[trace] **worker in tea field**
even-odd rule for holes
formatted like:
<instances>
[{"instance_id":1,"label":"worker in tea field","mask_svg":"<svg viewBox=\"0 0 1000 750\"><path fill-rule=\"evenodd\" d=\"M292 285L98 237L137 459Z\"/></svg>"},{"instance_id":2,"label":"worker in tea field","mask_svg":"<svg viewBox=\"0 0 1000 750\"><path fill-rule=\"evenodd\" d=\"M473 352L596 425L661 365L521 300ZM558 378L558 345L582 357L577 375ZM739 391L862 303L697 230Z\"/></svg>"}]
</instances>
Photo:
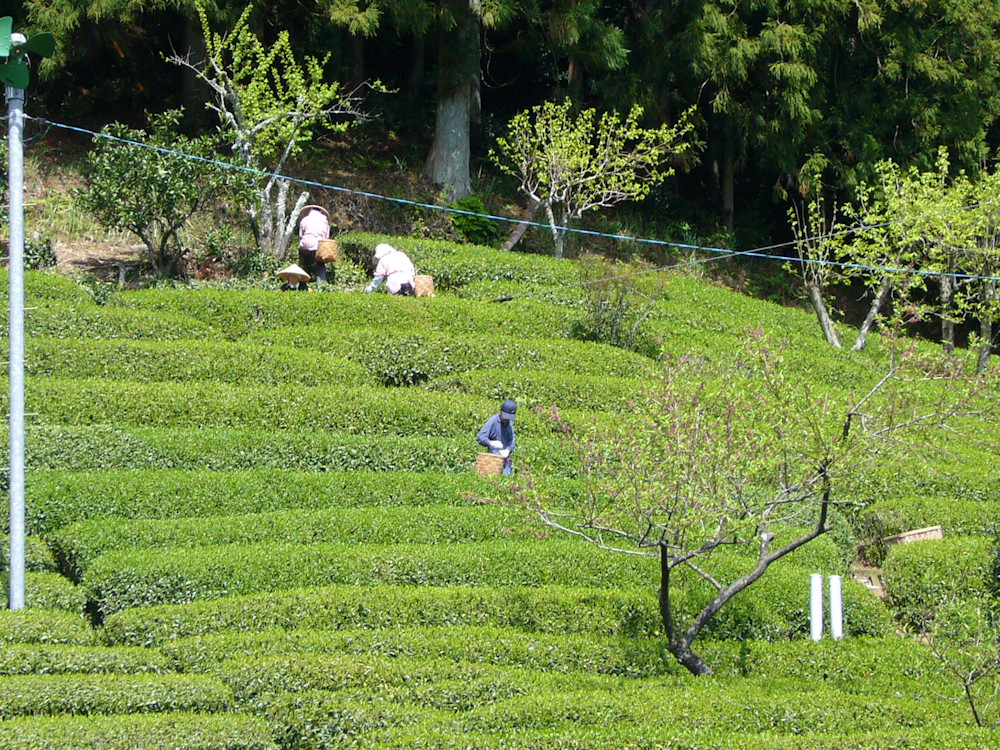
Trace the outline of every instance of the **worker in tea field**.
<instances>
[{"instance_id":1,"label":"worker in tea field","mask_svg":"<svg viewBox=\"0 0 1000 750\"><path fill-rule=\"evenodd\" d=\"M319 281L326 283L326 264L317 261L316 256L320 241L328 239L330 235L329 212L320 205L305 205L300 212L299 235L299 265Z\"/></svg>"},{"instance_id":2,"label":"worker in tea field","mask_svg":"<svg viewBox=\"0 0 1000 750\"><path fill-rule=\"evenodd\" d=\"M285 282L280 288L281 291L308 291L308 283L310 276L298 264L293 264L277 272L277 276Z\"/></svg>"},{"instance_id":3,"label":"worker in tea field","mask_svg":"<svg viewBox=\"0 0 1000 750\"><path fill-rule=\"evenodd\" d=\"M374 257L377 263L373 280L364 291L368 293L374 292L385 282L387 291L391 294L407 296L415 296L415 289L414 285L415 269L412 263L406 254L385 243L381 243L375 247Z\"/></svg>"},{"instance_id":4,"label":"worker in tea field","mask_svg":"<svg viewBox=\"0 0 1000 750\"><path fill-rule=\"evenodd\" d=\"M508 476L512 474L512 464L510 456L516 447L516 441L514 429L514 423L517 407L515 401L508 399L501 404L499 412L489 418L477 435L477 440L479 444L487 448L490 453L501 456L504 460L502 474Z\"/></svg>"}]
</instances>

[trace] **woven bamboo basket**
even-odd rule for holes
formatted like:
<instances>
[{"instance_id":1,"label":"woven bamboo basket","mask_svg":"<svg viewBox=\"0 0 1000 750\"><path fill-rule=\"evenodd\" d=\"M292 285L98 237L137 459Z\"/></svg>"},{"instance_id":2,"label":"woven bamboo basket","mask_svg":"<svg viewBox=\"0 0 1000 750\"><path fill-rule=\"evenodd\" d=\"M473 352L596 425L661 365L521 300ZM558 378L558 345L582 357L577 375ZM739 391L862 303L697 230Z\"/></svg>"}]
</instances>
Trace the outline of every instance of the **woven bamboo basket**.
<instances>
[{"instance_id":1,"label":"woven bamboo basket","mask_svg":"<svg viewBox=\"0 0 1000 750\"><path fill-rule=\"evenodd\" d=\"M328 239L319 241L316 253L316 261L324 263L333 263L339 260L339 245L337 240Z\"/></svg>"},{"instance_id":2,"label":"woven bamboo basket","mask_svg":"<svg viewBox=\"0 0 1000 750\"><path fill-rule=\"evenodd\" d=\"M482 452L477 454L476 463L476 469L478 474L482 476L499 475L503 472L504 459L498 455Z\"/></svg>"},{"instance_id":3,"label":"woven bamboo basket","mask_svg":"<svg viewBox=\"0 0 1000 750\"><path fill-rule=\"evenodd\" d=\"M414 277L414 281L415 297L434 297L434 281L432 276L428 275L418 275Z\"/></svg>"},{"instance_id":4,"label":"woven bamboo basket","mask_svg":"<svg viewBox=\"0 0 1000 750\"><path fill-rule=\"evenodd\" d=\"M941 526L934 526L901 533L896 535L885 537L882 541L888 546L892 546L898 544L904 544L926 540L939 540L943 539L943 532Z\"/></svg>"}]
</instances>

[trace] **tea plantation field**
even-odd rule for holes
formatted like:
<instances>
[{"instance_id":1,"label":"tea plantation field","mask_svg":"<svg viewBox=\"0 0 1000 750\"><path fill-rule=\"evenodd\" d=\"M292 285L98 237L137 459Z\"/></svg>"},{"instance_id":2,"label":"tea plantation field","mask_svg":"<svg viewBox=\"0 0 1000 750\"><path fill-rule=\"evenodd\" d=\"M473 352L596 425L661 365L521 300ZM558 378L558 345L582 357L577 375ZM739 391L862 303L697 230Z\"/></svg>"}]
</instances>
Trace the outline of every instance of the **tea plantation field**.
<instances>
[{"instance_id":1,"label":"tea plantation field","mask_svg":"<svg viewBox=\"0 0 1000 750\"><path fill-rule=\"evenodd\" d=\"M556 493L580 492L579 465L543 412L554 406L569 419L623 418L665 366L647 356L570 336L587 311L575 263L491 250L395 240L438 285L438 297L415 299L354 293L344 286L306 294L200 288L122 291L101 302L72 279L32 272L26 278L28 607L0 613L0 748L790 748L1000 748L1000 734L976 726L960 691L924 643L905 634L907 606L945 577L989 595L1000 464L992 448L961 442L909 470L897 466L864 477L864 511L837 514L834 531L775 565L762 582L732 602L695 645L717 674L694 679L663 648L656 561L606 552L546 528L504 500L516 479L480 478L474 471L477 430L506 397L518 399L518 464ZM797 381L846 393L885 362L879 340L862 353L827 348L813 318L679 275L642 279L643 292L660 295L646 326L667 357L697 358L717 372L734 367L752 326L787 342L786 357ZM936 523L944 526L945 540L882 549L889 599L882 603L848 572L858 543ZM808 634L809 574L844 575L846 638L812 643ZM381 238L354 237L345 246L370 247ZM696 602L703 594L692 581L681 599Z\"/></svg>"}]
</instances>

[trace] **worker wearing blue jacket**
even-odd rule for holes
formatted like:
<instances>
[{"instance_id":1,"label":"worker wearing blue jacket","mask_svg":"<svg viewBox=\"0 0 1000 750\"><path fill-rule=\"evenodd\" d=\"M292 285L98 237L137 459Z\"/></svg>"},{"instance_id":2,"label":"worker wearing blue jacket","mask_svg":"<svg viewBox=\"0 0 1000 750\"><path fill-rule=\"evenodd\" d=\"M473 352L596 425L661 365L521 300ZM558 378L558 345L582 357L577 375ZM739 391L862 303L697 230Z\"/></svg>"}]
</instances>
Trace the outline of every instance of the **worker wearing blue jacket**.
<instances>
[{"instance_id":1,"label":"worker wearing blue jacket","mask_svg":"<svg viewBox=\"0 0 1000 750\"><path fill-rule=\"evenodd\" d=\"M514 430L514 422L516 414L516 403L512 400L508 399L501 404L499 412L489 418L477 435L477 440L479 444L487 448L491 454L500 455L504 460L502 474L508 476L512 474L512 464L510 455L516 448L516 440Z\"/></svg>"}]
</instances>

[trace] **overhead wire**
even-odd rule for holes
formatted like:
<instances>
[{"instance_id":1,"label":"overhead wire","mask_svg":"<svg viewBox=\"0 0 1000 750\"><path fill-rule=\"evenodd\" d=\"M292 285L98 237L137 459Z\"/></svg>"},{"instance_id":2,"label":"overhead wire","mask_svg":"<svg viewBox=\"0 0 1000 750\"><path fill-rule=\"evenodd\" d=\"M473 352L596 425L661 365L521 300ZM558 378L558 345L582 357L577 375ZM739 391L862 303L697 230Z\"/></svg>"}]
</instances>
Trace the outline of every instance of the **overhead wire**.
<instances>
[{"instance_id":1,"label":"overhead wire","mask_svg":"<svg viewBox=\"0 0 1000 750\"><path fill-rule=\"evenodd\" d=\"M1000 276L991 276L879 265L771 254L776 250L794 246L803 241L818 241L920 220L953 212L971 211L986 205L997 205L1000 201L991 201L900 218L874 224L849 227L831 233L742 250L714 247L571 227L555 226L538 222L411 200L291 176L159 146L25 114L23 118L41 123L51 128L58 128L161 153L239 171L261 177L280 179L305 186L438 211L604 239L666 247L709 254L708 256L620 275L612 277L562 285L567 288L600 283L610 280L657 273L735 257L749 257L804 264L834 266L847 269L875 271L885 273L945 277L966 280L1000 281ZM538 294L544 290L499 298L493 301L504 302Z\"/></svg>"}]
</instances>

